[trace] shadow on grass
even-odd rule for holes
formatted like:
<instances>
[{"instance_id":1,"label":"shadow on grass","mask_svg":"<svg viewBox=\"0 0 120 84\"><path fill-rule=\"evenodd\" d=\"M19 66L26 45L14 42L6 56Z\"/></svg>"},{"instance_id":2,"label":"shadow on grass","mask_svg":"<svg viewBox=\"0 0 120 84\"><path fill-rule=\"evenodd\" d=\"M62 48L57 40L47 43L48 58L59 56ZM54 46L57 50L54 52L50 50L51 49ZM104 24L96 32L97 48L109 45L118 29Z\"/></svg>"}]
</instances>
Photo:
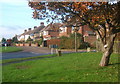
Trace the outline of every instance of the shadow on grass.
<instances>
[{"instance_id":1,"label":"shadow on grass","mask_svg":"<svg viewBox=\"0 0 120 84\"><path fill-rule=\"evenodd\" d=\"M120 67L120 63L112 63L114 64L109 64L109 66L115 65L119 65Z\"/></svg>"},{"instance_id":2,"label":"shadow on grass","mask_svg":"<svg viewBox=\"0 0 120 84\"><path fill-rule=\"evenodd\" d=\"M22 59L14 60L0 64L1 65L6 65L14 63L18 63L26 61L36 60L46 58L48 58L57 57L53 55L54 56L52 56L40 57L42 56L30 58L29 57L25 59Z\"/></svg>"}]
</instances>

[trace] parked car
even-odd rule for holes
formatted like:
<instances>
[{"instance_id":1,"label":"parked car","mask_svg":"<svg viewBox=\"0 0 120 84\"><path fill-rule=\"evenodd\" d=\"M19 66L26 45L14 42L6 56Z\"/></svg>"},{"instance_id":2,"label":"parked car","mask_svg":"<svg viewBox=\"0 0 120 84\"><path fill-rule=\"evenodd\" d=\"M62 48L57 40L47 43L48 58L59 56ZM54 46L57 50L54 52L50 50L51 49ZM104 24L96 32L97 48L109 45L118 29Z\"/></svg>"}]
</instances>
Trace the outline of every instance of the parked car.
<instances>
[{"instance_id":1,"label":"parked car","mask_svg":"<svg viewBox=\"0 0 120 84\"><path fill-rule=\"evenodd\" d=\"M11 44L7 42L2 42L2 46L11 46Z\"/></svg>"}]
</instances>

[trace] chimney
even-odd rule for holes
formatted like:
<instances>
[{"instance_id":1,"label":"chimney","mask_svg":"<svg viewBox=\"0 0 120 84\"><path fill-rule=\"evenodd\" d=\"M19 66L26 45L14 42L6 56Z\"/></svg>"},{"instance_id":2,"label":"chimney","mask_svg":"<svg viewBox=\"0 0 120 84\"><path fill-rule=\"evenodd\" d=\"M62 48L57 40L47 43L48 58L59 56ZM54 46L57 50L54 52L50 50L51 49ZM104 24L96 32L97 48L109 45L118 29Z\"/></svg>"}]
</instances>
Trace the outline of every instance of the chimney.
<instances>
[{"instance_id":1,"label":"chimney","mask_svg":"<svg viewBox=\"0 0 120 84\"><path fill-rule=\"evenodd\" d=\"M24 33L28 31L26 30L24 30Z\"/></svg>"},{"instance_id":2,"label":"chimney","mask_svg":"<svg viewBox=\"0 0 120 84\"><path fill-rule=\"evenodd\" d=\"M34 26L34 29L38 28L36 27L38 26Z\"/></svg>"},{"instance_id":3,"label":"chimney","mask_svg":"<svg viewBox=\"0 0 120 84\"><path fill-rule=\"evenodd\" d=\"M32 28L28 28L29 32L31 29Z\"/></svg>"},{"instance_id":4,"label":"chimney","mask_svg":"<svg viewBox=\"0 0 120 84\"><path fill-rule=\"evenodd\" d=\"M44 26L44 22L42 22L41 21L40 26Z\"/></svg>"}]
</instances>

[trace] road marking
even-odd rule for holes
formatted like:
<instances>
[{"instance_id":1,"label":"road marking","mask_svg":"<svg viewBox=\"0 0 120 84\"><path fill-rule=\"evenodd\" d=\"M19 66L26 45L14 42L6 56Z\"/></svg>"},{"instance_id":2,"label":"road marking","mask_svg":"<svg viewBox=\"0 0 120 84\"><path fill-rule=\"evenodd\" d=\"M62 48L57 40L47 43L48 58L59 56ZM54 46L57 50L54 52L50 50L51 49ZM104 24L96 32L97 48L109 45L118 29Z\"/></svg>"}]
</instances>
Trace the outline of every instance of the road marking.
<instances>
[{"instance_id":1,"label":"road marking","mask_svg":"<svg viewBox=\"0 0 120 84\"><path fill-rule=\"evenodd\" d=\"M35 54L39 54L41 53L30 52L31 53Z\"/></svg>"}]
</instances>

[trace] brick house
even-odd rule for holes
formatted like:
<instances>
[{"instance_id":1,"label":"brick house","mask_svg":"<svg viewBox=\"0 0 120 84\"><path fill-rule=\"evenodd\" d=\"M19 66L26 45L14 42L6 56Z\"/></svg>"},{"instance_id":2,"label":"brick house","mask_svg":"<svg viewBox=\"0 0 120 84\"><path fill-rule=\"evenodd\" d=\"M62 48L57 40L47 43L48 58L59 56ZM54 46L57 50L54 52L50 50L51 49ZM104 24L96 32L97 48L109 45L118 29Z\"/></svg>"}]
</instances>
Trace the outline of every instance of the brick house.
<instances>
[{"instance_id":1,"label":"brick house","mask_svg":"<svg viewBox=\"0 0 120 84\"><path fill-rule=\"evenodd\" d=\"M55 38L59 38L59 28L61 25L61 23L51 23L48 25L39 32L41 32L41 36L43 36L44 44L43 42L45 48L47 45L47 40L54 39Z\"/></svg>"},{"instance_id":2,"label":"brick house","mask_svg":"<svg viewBox=\"0 0 120 84\"><path fill-rule=\"evenodd\" d=\"M95 32L88 27L88 25L83 25L85 26L80 26L78 32L79 33L83 35L83 37L88 36L95 36Z\"/></svg>"},{"instance_id":3,"label":"brick house","mask_svg":"<svg viewBox=\"0 0 120 84\"><path fill-rule=\"evenodd\" d=\"M84 42L87 42L91 44L91 46L94 46L95 48L96 43L95 45L96 41L96 36L95 32L91 29L90 29L88 25L83 25L85 26L80 26L80 29L79 27L78 33L82 34L83 36Z\"/></svg>"},{"instance_id":4,"label":"brick house","mask_svg":"<svg viewBox=\"0 0 120 84\"><path fill-rule=\"evenodd\" d=\"M39 40L41 36L43 36L44 46L47 46L47 40L58 38L62 36L66 36L69 37L72 32L73 34L73 28L68 26L64 24L58 23L51 23L45 27L43 22L41 22L39 27L35 26L34 27L33 31L30 27L27 32L27 30L24 30L24 33L20 35L18 35L18 40L21 41L26 41L28 39L29 35L33 41L38 40ZM96 40L95 32L90 29L87 25L83 25L85 26L80 26L78 32L79 33L83 35L85 43L86 42L88 42L92 45L94 45Z\"/></svg>"},{"instance_id":5,"label":"brick house","mask_svg":"<svg viewBox=\"0 0 120 84\"><path fill-rule=\"evenodd\" d=\"M96 39L95 32L92 30L86 25L82 26L81 25L78 29L78 33L82 34L83 35L83 39L85 42L89 42L92 46L95 46ZM65 36L70 37L68 36L72 33L74 33L74 28L72 27L66 26L68 25L62 25L64 26L60 27L60 31L59 36L62 37L60 36Z\"/></svg>"},{"instance_id":6,"label":"brick house","mask_svg":"<svg viewBox=\"0 0 120 84\"><path fill-rule=\"evenodd\" d=\"M82 26L81 26L77 29L79 29L78 32L79 33L83 35L83 37L90 36L95 36L95 32L92 30L86 25ZM60 37L63 36L68 36L72 33L74 33L74 29L73 31L74 28L72 28L66 25L65 25L61 27L60 26L60 31L59 35Z\"/></svg>"},{"instance_id":7,"label":"brick house","mask_svg":"<svg viewBox=\"0 0 120 84\"><path fill-rule=\"evenodd\" d=\"M64 25L60 27L60 29L59 36L62 37L60 36L65 36L69 37L70 33L71 35L72 29L72 28L68 26Z\"/></svg>"}]
</instances>

